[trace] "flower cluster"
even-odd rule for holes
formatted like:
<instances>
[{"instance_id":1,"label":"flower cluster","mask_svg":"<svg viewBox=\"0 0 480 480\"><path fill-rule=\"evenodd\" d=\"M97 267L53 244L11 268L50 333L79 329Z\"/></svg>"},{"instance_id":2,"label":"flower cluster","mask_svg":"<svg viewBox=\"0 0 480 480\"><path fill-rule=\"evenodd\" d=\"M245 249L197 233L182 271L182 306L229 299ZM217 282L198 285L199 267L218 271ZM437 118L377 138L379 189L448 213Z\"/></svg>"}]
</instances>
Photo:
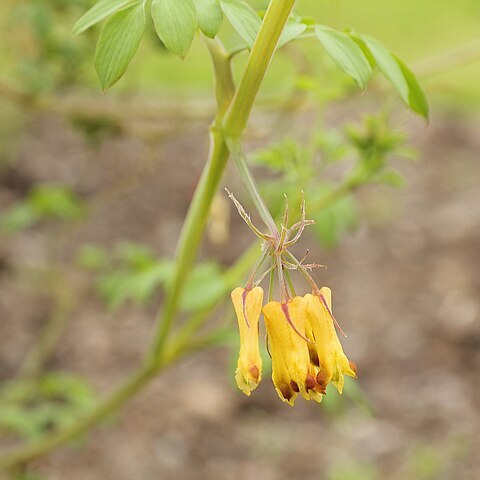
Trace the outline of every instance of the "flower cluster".
<instances>
[{"instance_id":1,"label":"flower cluster","mask_svg":"<svg viewBox=\"0 0 480 480\"><path fill-rule=\"evenodd\" d=\"M280 232L272 225L269 234L262 233L254 226L243 208L233 196L229 193L240 214L256 235L263 240L262 254L253 269L245 288L236 288L231 295L238 322L240 334L240 350L235 378L239 389L249 396L261 381L262 365L259 344L259 323L262 312L264 317L267 335L267 348L272 360L272 378L279 397L285 402L293 406L299 393L305 399L320 402L330 382L341 395L344 384L344 375L356 377L358 367L344 355L335 327L339 327L332 312L331 291L327 286L319 289L308 271L322 265L302 263L305 259L299 260L287 249L298 241L305 227L313 222L305 219L305 205L302 201L301 220L288 229L288 205L286 207ZM273 295L273 280L276 271L278 277L281 301L270 301L263 306L263 290L259 285L266 275L271 274L269 300ZM300 271L311 287L313 293L302 296L296 295L289 271ZM270 268L255 281L257 271L268 258L272 260Z\"/></svg>"},{"instance_id":2,"label":"flower cluster","mask_svg":"<svg viewBox=\"0 0 480 480\"><path fill-rule=\"evenodd\" d=\"M284 303L275 301L268 302L262 309L263 289L257 286L251 290L237 288L232 293L232 300L237 316L240 333L240 350L236 378L238 387L248 396L257 387L261 379L262 361L259 350L259 321L262 310L264 316L267 334L268 350L272 360L272 379L279 396L283 401L293 406L296 398L300 393L304 399L320 402L328 384L332 383L342 394L345 374L356 378L356 365L346 358L335 329L335 321L332 312L330 288L324 287L315 293L295 297Z\"/></svg>"}]
</instances>

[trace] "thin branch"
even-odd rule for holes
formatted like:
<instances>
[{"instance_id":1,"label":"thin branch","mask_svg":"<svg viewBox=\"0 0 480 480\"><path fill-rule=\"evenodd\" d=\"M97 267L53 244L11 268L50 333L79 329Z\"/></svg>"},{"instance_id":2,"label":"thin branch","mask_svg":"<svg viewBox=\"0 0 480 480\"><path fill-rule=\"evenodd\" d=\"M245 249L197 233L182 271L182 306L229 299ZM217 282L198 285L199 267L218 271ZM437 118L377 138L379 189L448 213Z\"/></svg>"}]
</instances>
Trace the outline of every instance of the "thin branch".
<instances>
[{"instance_id":1,"label":"thin branch","mask_svg":"<svg viewBox=\"0 0 480 480\"><path fill-rule=\"evenodd\" d=\"M254 233L257 236L265 241L271 241L272 237L260 231L253 223L249 214L247 214L244 208L231 192L226 188L225 189L228 196L232 201L237 209L238 212L247 225Z\"/></svg>"}]
</instances>

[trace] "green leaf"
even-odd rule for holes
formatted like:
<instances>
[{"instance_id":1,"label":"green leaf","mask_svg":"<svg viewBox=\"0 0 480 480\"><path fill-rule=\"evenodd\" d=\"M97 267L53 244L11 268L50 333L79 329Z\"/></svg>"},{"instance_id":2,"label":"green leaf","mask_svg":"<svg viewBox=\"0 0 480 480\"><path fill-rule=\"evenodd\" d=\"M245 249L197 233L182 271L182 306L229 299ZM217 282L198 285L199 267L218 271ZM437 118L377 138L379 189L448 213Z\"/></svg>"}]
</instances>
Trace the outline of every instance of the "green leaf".
<instances>
[{"instance_id":1,"label":"green leaf","mask_svg":"<svg viewBox=\"0 0 480 480\"><path fill-rule=\"evenodd\" d=\"M372 74L372 70L368 61L360 47L346 34L322 25L317 25L315 29L318 38L328 54L341 69L353 78L362 89L365 89Z\"/></svg>"},{"instance_id":2,"label":"green leaf","mask_svg":"<svg viewBox=\"0 0 480 480\"><path fill-rule=\"evenodd\" d=\"M397 57L388 50L384 45L374 38L365 35L361 35L356 40L362 41L369 50L379 69L383 74L392 84L404 102L413 110L428 119L429 109L427 100L424 91L412 71Z\"/></svg>"},{"instance_id":3,"label":"green leaf","mask_svg":"<svg viewBox=\"0 0 480 480\"><path fill-rule=\"evenodd\" d=\"M152 266L156 261L155 254L149 247L144 244L126 241L121 241L115 246L114 253L117 258L125 265L135 270L140 270Z\"/></svg>"},{"instance_id":4,"label":"green leaf","mask_svg":"<svg viewBox=\"0 0 480 480\"><path fill-rule=\"evenodd\" d=\"M183 294L181 300L181 306L185 311L194 312L198 312L209 305L218 298L224 297L225 285L221 270L218 264L211 262L204 262L196 266L188 280Z\"/></svg>"},{"instance_id":5,"label":"green leaf","mask_svg":"<svg viewBox=\"0 0 480 480\"><path fill-rule=\"evenodd\" d=\"M345 196L337 201L333 204L317 213L314 217L315 223L314 230L321 243L327 248L333 248L340 240L343 235L348 231L354 229L358 222L358 213L353 199L349 196ZM328 194L326 189L324 194Z\"/></svg>"},{"instance_id":6,"label":"green leaf","mask_svg":"<svg viewBox=\"0 0 480 480\"><path fill-rule=\"evenodd\" d=\"M13 206L0 217L0 231L3 231L11 233L15 233L26 229L30 227L39 220L40 216L38 212L28 203L23 202Z\"/></svg>"},{"instance_id":7,"label":"green leaf","mask_svg":"<svg viewBox=\"0 0 480 480\"><path fill-rule=\"evenodd\" d=\"M133 0L100 0L79 19L75 24L72 31L73 35L78 35L97 23L109 16L132 1Z\"/></svg>"},{"instance_id":8,"label":"green leaf","mask_svg":"<svg viewBox=\"0 0 480 480\"><path fill-rule=\"evenodd\" d=\"M398 188L402 188L406 186L406 181L404 177L397 172L393 170L385 170L376 175L374 178L377 182L393 187Z\"/></svg>"},{"instance_id":9,"label":"green leaf","mask_svg":"<svg viewBox=\"0 0 480 480\"><path fill-rule=\"evenodd\" d=\"M172 269L171 263L164 261L160 261L138 271L123 268L105 273L99 277L96 285L98 293L102 299L112 311L116 310L127 302L132 301L139 305L143 305L147 303L158 289L160 285L162 285L171 277Z\"/></svg>"},{"instance_id":10,"label":"green leaf","mask_svg":"<svg viewBox=\"0 0 480 480\"><path fill-rule=\"evenodd\" d=\"M252 48L261 25L261 19L252 7L242 0L221 0L221 7L225 15L235 30L246 43L249 49Z\"/></svg>"},{"instance_id":11,"label":"green leaf","mask_svg":"<svg viewBox=\"0 0 480 480\"><path fill-rule=\"evenodd\" d=\"M80 198L72 191L66 187L58 185L43 185L35 188L29 195L28 202L41 218L52 218L62 220L74 220L80 218L85 212L85 206Z\"/></svg>"},{"instance_id":12,"label":"green leaf","mask_svg":"<svg viewBox=\"0 0 480 480\"><path fill-rule=\"evenodd\" d=\"M428 120L429 116L429 104L424 90L415 75L405 63L399 58L393 54L394 57L401 69L409 88L408 103L411 109Z\"/></svg>"},{"instance_id":13,"label":"green leaf","mask_svg":"<svg viewBox=\"0 0 480 480\"><path fill-rule=\"evenodd\" d=\"M4 431L12 431L25 437L34 437L38 429L31 420L31 415L26 415L25 409L20 406L14 405L0 405L0 425Z\"/></svg>"},{"instance_id":14,"label":"green leaf","mask_svg":"<svg viewBox=\"0 0 480 480\"><path fill-rule=\"evenodd\" d=\"M106 90L117 82L123 75L136 52L140 43L145 27L145 20L144 3L142 2L120 11L111 17L105 25L98 42L95 57L95 65L103 90Z\"/></svg>"},{"instance_id":15,"label":"green leaf","mask_svg":"<svg viewBox=\"0 0 480 480\"><path fill-rule=\"evenodd\" d=\"M293 21L289 21L286 25L283 31L279 41L278 48L280 48L286 44L302 35L307 28L307 25Z\"/></svg>"},{"instance_id":16,"label":"green leaf","mask_svg":"<svg viewBox=\"0 0 480 480\"><path fill-rule=\"evenodd\" d=\"M372 69L377 66L375 59L372 54L370 50L366 44L362 35L358 34L354 31L349 31L348 34L352 40L354 40L361 49L368 61Z\"/></svg>"},{"instance_id":17,"label":"green leaf","mask_svg":"<svg viewBox=\"0 0 480 480\"><path fill-rule=\"evenodd\" d=\"M219 0L195 0L195 4L196 8L198 25L203 34L210 38L214 38L219 31L223 20L223 13L218 1Z\"/></svg>"},{"instance_id":18,"label":"green leaf","mask_svg":"<svg viewBox=\"0 0 480 480\"><path fill-rule=\"evenodd\" d=\"M298 165L298 160L301 155L301 148L295 141L289 138L285 138L278 144L264 150L258 152L251 158L253 163L265 166L274 171L280 172L291 173L295 170Z\"/></svg>"},{"instance_id":19,"label":"green leaf","mask_svg":"<svg viewBox=\"0 0 480 480\"><path fill-rule=\"evenodd\" d=\"M167 49L181 58L184 58L188 52L195 35L197 22L196 17L196 9L193 0L153 0L151 9L156 31L159 37L162 41Z\"/></svg>"},{"instance_id":20,"label":"green leaf","mask_svg":"<svg viewBox=\"0 0 480 480\"><path fill-rule=\"evenodd\" d=\"M0 389L0 426L2 430L18 434L24 437L33 438L41 436L48 430L60 428L93 406L95 397L91 388L82 378L61 373L47 373L46 375L33 380L19 379L7 383Z\"/></svg>"},{"instance_id":21,"label":"green leaf","mask_svg":"<svg viewBox=\"0 0 480 480\"><path fill-rule=\"evenodd\" d=\"M95 271L105 267L108 265L108 256L106 250L100 247L93 245L84 245L79 250L76 257L76 261L79 265L81 267L87 270Z\"/></svg>"},{"instance_id":22,"label":"green leaf","mask_svg":"<svg viewBox=\"0 0 480 480\"><path fill-rule=\"evenodd\" d=\"M72 191L65 187L56 185L42 185L34 188L25 200L13 206L0 217L0 230L14 233L23 230L32 226L38 221L44 219L69 220L75 220L81 218L86 211L83 201Z\"/></svg>"}]
</instances>

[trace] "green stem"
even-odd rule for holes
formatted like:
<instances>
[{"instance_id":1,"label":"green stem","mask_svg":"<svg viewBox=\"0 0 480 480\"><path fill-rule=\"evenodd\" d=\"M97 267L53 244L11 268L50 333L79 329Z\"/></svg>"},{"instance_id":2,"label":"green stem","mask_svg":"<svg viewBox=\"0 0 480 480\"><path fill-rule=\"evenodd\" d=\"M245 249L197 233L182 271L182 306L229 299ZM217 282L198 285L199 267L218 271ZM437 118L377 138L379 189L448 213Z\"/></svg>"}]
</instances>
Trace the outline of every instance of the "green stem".
<instances>
[{"instance_id":1,"label":"green stem","mask_svg":"<svg viewBox=\"0 0 480 480\"><path fill-rule=\"evenodd\" d=\"M175 340L184 343L202 326L208 317L219 304L222 298L237 285L241 282L259 255L258 241L254 241L252 244L236 262L223 275L222 282L225 287L215 299L200 312L192 316L182 327ZM317 212L325 209L329 207L345 195L353 191L360 185L355 177L349 177L340 185L313 204L313 210ZM272 259L272 269L270 273L269 284L269 293L268 297L269 301L273 300L275 275L274 274L275 256Z\"/></svg>"},{"instance_id":2,"label":"green stem","mask_svg":"<svg viewBox=\"0 0 480 480\"><path fill-rule=\"evenodd\" d=\"M211 153L188 212L177 248L176 266L172 280L167 288L163 311L157 318L157 326L151 354L153 362L163 348L179 309L179 302L188 274L194 262L203 233L212 201L222 177L229 155L224 132L231 138L239 138L245 128L258 91L274 53L276 46L296 0L272 0L266 13L239 84L224 118L218 117L212 128L211 145ZM219 71L217 64L223 58L224 63L231 64L225 51L221 54L213 57L215 72ZM218 90L224 84L217 78L217 101L219 97ZM217 126L222 121L222 129ZM209 49L214 46L210 42ZM228 91L234 91L232 87Z\"/></svg>"},{"instance_id":3,"label":"green stem","mask_svg":"<svg viewBox=\"0 0 480 480\"><path fill-rule=\"evenodd\" d=\"M23 448L15 450L0 460L0 468L11 468L43 455L68 441L77 435L86 431L106 416L119 408L145 385L162 369L169 364L165 354L166 341L179 308L179 301L184 288L188 273L195 260L212 201L222 177L229 155L224 136L223 129L237 137L243 132L261 82L264 77L287 19L296 0L271 0L270 4L262 24L237 91L227 111L223 128L217 128L222 119L218 116L211 129L211 152L187 215L177 249L176 264L173 278L167 289L163 311L157 317L157 323L152 346L146 361L140 369L121 386L92 409L87 415L64 429L49 435ZM225 64L230 60L225 53ZM213 61L219 61L221 55ZM219 110L224 108L219 104Z\"/></svg>"},{"instance_id":4,"label":"green stem","mask_svg":"<svg viewBox=\"0 0 480 480\"><path fill-rule=\"evenodd\" d=\"M288 302L289 296L284 276L284 270L283 268L281 254L277 253L276 252L275 257L276 265L278 277L280 294L281 294L281 302L286 304L287 300Z\"/></svg>"},{"instance_id":5,"label":"green stem","mask_svg":"<svg viewBox=\"0 0 480 480\"><path fill-rule=\"evenodd\" d=\"M85 432L92 426L96 424L110 413L114 411L137 392L152 378L159 372L160 366L154 368L145 366L130 377L114 393L103 400L88 414L61 430L38 440L24 448L13 452L0 459L0 470L6 470L32 460L41 456L72 439Z\"/></svg>"},{"instance_id":6,"label":"green stem","mask_svg":"<svg viewBox=\"0 0 480 480\"><path fill-rule=\"evenodd\" d=\"M278 239L279 235L275 222L259 191L258 186L248 167L246 160L240 141L230 137L226 137L227 144L238 171L243 183L247 190L251 199L255 206L260 216L269 230L274 239Z\"/></svg>"},{"instance_id":7,"label":"green stem","mask_svg":"<svg viewBox=\"0 0 480 480\"><path fill-rule=\"evenodd\" d=\"M233 98L235 90L230 58L228 54L225 50L221 42L217 39L213 39L203 36L204 41L208 48L213 65L216 82L215 89L217 105L218 109L217 114L217 118L223 118Z\"/></svg>"},{"instance_id":8,"label":"green stem","mask_svg":"<svg viewBox=\"0 0 480 480\"><path fill-rule=\"evenodd\" d=\"M246 68L238 87L231 105L224 119L223 126L228 135L233 138L239 138L245 129L257 94L272 58L284 27L295 4L295 0L271 0L247 62Z\"/></svg>"},{"instance_id":9,"label":"green stem","mask_svg":"<svg viewBox=\"0 0 480 480\"><path fill-rule=\"evenodd\" d=\"M42 329L39 333L36 342L32 348L28 353L24 362L20 370L20 376L27 378L36 378L40 375L68 324L69 319L75 306L72 290L64 283L59 283L57 278L55 278L53 288L54 305L50 315Z\"/></svg>"},{"instance_id":10,"label":"green stem","mask_svg":"<svg viewBox=\"0 0 480 480\"><path fill-rule=\"evenodd\" d=\"M270 244L265 241L262 245L261 255L257 260L254 265L247 281L246 288L247 290L252 288L255 282L255 278L259 269L260 269L266 259L270 255L271 248Z\"/></svg>"},{"instance_id":11,"label":"green stem","mask_svg":"<svg viewBox=\"0 0 480 480\"><path fill-rule=\"evenodd\" d=\"M258 243L256 243L250 248L238 259L236 263L225 272L222 278L223 289L217 297L213 298L209 304L201 311L196 313L185 322L177 333L173 342L176 347L185 344L198 330L217 307L224 304L223 300L234 288L240 284L257 258L259 253L258 248Z\"/></svg>"},{"instance_id":12,"label":"green stem","mask_svg":"<svg viewBox=\"0 0 480 480\"><path fill-rule=\"evenodd\" d=\"M236 262L223 275L222 282L225 287L202 311L195 314L182 326L175 340L175 344L185 344L190 337L203 325L209 316L219 304L224 296L242 281L259 255L259 250L258 241L254 241L252 244ZM359 184L353 179L348 179L334 190L317 201L314 205L314 210L318 212L332 205L346 194L354 190ZM271 269L269 281L269 302L273 299L275 277L273 268ZM272 267L276 264L275 258L272 258Z\"/></svg>"},{"instance_id":13,"label":"green stem","mask_svg":"<svg viewBox=\"0 0 480 480\"><path fill-rule=\"evenodd\" d=\"M173 277L166 290L166 295L163 309L157 319L156 333L151 353L153 361L157 358L165 343L179 309L179 302L188 274L194 263L206 223L211 204L221 179L229 156L229 152L222 134L214 124L211 130L211 152L188 212L177 247L175 269Z\"/></svg>"},{"instance_id":14,"label":"green stem","mask_svg":"<svg viewBox=\"0 0 480 480\"><path fill-rule=\"evenodd\" d=\"M272 262L270 276L269 281L268 300L270 303L273 299L274 293L275 271L275 265L276 261L275 258L272 258Z\"/></svg>"},{"instance_id":15,"label":"green stem","mask_svg":"<svg viewBox=\"0 0 480 480\"><path fill-rule=\"evenodd\" d=\"M458 67L480 58L480 38L477 38L434 55L415 62L412 66L417 75L423 77L427 77L440 74Z\"/></svg>"},{"instance_id":16,"label":"green stem","mask_svg":"<svg viewBox=\"0 0 480 480\"><path fill-rule=\"evenodd\" d=\"M215 86L218 111L216 119L210 129L210 147L209 157L196 190L185 220L177 247L175 270L171 281L167 287L163 308L156 317L156 330L148 361L155 362L163 348L179 309L179 302L189 272L195 260L213 199L216 193L228 160L229 154L223 134L218 127L232 99L235 90L230 61L221 43L217 40L211 40L204 38L212 60L216 82Z\"/></svg>"},{"instance_id":17,"label":"green stem","mask_svg":"<svg viewBox=\"0 0 480 480\"><path fill-rule=\"evenodd\" d=\"M290 291L293 297L296 297L296 291L293 282L291 278L290 272L288 270L284 270L285 277L287 282L290 289Z\"/></svg>"}]
</instances>

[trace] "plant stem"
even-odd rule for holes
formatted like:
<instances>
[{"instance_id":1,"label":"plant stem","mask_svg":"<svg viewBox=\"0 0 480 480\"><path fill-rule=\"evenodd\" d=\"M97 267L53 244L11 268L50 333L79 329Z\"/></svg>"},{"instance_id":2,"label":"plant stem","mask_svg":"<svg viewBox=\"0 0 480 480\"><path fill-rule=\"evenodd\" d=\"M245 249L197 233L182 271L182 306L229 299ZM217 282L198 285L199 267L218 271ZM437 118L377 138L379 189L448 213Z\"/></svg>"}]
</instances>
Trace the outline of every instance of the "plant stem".
<instances>
[{"instance_id":1,"label":"plant stem","mask_svg":"<svg viewBox=\"0 0 480 480\"><path fill-rule=\"evenodd\" d=\"M136 372L123 383L114 393L98 403L94 409L85 416L75 421L64 429L40 439L21 449L13 452L0 459L0 470L4 469L6 470L39 457L83 433L102 419L114 411L137 392L152 378L156 375L161 368L160 364L155 367L146 365Z\"/></svg>"},{"instance_id":2,"label":"plant stem","mask_svg":"<svg viewBox=\"0 0 480 480\"><path fill-rule=\"evenodd\" d=\"M346 195L354 191L362 185L362 181L355 175L352 175L347 178L339 185L333 190L327 193L322 197L308 206L312 211L320 211L325 209L336 203L339 200Z\"/></svg>"},{"instance_id":3,"label":"plant stem","mask_svg":"<svg viewBox=\"0 0 480 480\"><path fill-rule=\"evenodd\" d=\"M261 254L254 265L248 279L245 287L247 290L253 288L253 284L255 283L255 278L259 269L260 269L267 257L268 257L271 250L271 246L266 242L262 243L262 249Z\"/></svg>"},{"instance_id":4,"label":"plant stem","mask_svg":"<svg viewBox=\"0 0 480 480\"><path fill-rule=\"evenodd\" d=\"M245 128L258 91L274 53L276 46L296 0L271 0L238 87L224 118L218 115L211 129L211 152L187 215L177 248L175 270L172 280L167 287L163 310L157 317L157 326L150 359L154 361L164 346L179 308L179 302L187 277L196 257L212 201L224 172L229 155L225 134L232 138L239 138ZM213 57L215 72L219 71L218 62L222 60L230 66L230 61L225 51L220 54L218 44L209 43L209 48L217 48L216 53ZM217 101L222 98L218 90L223 85L224 80L217 79ZM234 87L229 86L228 91L233 93ZM223 109L224 103L219 104L219 110ZM223 128L218 128L221 122Z\"/></svg>"},{"instance_id":5,"label":"plant stem","mask_svg":"<svg viewBox=\"0 0 480 480\"><path fill-rule=\"evenodd\" d=\"M243 75L241 79L233 100L223 122L224 129L231 138L239 138L245 129L257 94L272 58L284 27L295 4L295 0L271 0L265 15L259 32L256 38Z\"/></svg>"},{"instance_id":6,"label":"plant stem","mask_svg":"<svg viewBox=\"0 0 480 480\"><path fill-rule=\"evenodd\" d=\"M480 39L477 38L464 43L426 58L416 61L412 66L414 71L421 77L428 77L446 72L480 58Z\"/></svg>"},{"instance_id":7,"label":"plant stem","mask_svg":"<svg viewBox=\"0 0 480 480\"><path fill-rule=\"evenodd\" d=\"M223 298L227 295L237 286L238 286L258 257L258 242L254 242L256 243L250 248L238 259L236 263L225 272L222 278L223 289L219 293L218 297L212 298L211 302L200 311L192 315L182 326L176 334L173 342L175 346L185 344L205 322L215 309L220 305L224 305Z\"/></svg>"},{"instance_id":8,"label":"plant stem","mask_svg":"<svg viewBox=\"0 0 480 480\"><path fill-rule=\"evenodd\" d=\"M270 234L274 239L278 239L279 235L277 227L273 218L261 195L257 184L248 167L246 160L240 141L229 137L227 137L226 141L233 159L235 162L237 169L242 181L248 192L251 200L252 200L260 216L269 230Z\"/></svg>"},{"instance_id":9,"label":"plant stem","mask_svg":"<svg viewBox=\"0 0 480 480\"><path fill-rule=\"evenodd\" d=\"M279 289L281 297L281 302L286 303L289 298L287 287L285 282L284 273L281 254L277 253L276 252L275 257L276 265L279 283Z\"/></svg>"},{"instance_id":10,"label":"plant stem","mask_svg":"<svg viewBox=\"0 0 480 480\"><path fill-rule=\"evenodd\" d=\"M20 377L35 378L40 375L46 363L49 359L65 329L68 324L68 320L74 308L75 304L73 296L73 291L55 279L53 287L54 305L50 315L42 329L39 333L36 342L33 347L28 353L24 362L20 370Z\"/></svg>"},{"instance_id":11,"label":"plant stem","mask_svg":"<svg viewBox=\"0 0 480 480\"><path fill-rule=\"evenodd\" d=\"M217 126L223 119L218 116L211 129L211 152L187 215L177 249L176 264L173 278L167 289L163 310L157 317L157 324L151 349L143 366L115 391L98 404L85 416L64 429L46 436L23 448L15 450L0 460L0 469L12 468L47 453L87 430L120 407L172 361L165 355L167 339L179 308L179 301L184 288L188 273L195 260L212 201L222 177L229 155L223 131ZM229 134L234 133L237 139L245 128L257 93L273 55L278 41L296 0L271 0L250 56L239 87L228 109L223 126ZM230 61L225 53L225 63Z\"/></svg>"},{"instance_id":12,"label":"plant stem","mask_svg":"<svg viewBox=\"0 0 480 480\"><path fill-rule=\"evenodd\" d=\"M217 39L213 39L203 36L204 41L209 51L215 74L216 83L215 88L217 105L218 109L217 114L217 118L223 118L233 98L235 90L230 58L224 48L221 42Z\"/></svg>"},{"instance_id":13,"label":"plant stem","mask_svg":"<svg viewBox=\"0 0 480 480\"><path fill-rule=\"evenodd\" d=\"M157 358L165 343L179 309L179 302L188 274L194 263L205 226L212 201L216 193L228 159L229 152L222 134L214 124L211 129L211 152L188 212L177 247L175 269L173 277L167 288L163 309L157 317L155 338L151 352L153 362Z\"/></svg>"},{"instance_id":14,"label":"plant stem","mask_svg":"<svg viewBox=\"0 0 480 480\"><path fill-rule=\"evenodd\" d=\"M296 291L290 274L288 270L284 270L285 277L289 287L292 295L294 298L296 295Z\"/></svg>"},{"instance_id":15,"label":"plant stem","mask_svg":"<svg viewBox=\"0 0 480 480\"><path fill-rule=\"evenodd\" d=\"M270 303L273 299L274 293L275 270L276 259L272 257L272 262L270 275L269 280L268 300Z\"/></svg>"}]
</instances>

